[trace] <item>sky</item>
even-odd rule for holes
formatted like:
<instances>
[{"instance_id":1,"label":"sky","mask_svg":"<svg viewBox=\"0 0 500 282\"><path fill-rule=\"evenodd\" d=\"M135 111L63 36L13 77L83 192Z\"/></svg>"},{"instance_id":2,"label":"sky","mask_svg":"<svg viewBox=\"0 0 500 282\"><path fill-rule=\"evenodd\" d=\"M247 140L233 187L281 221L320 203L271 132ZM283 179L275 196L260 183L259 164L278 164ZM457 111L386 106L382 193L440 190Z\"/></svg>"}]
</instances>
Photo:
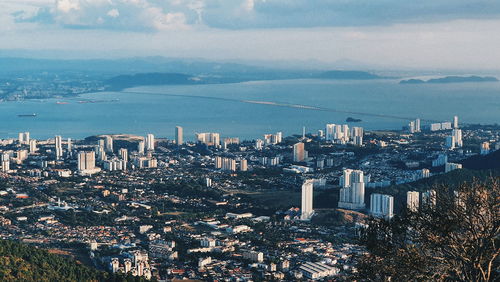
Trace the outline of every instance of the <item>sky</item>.
<instances>
[{"instance_id":1,"label":"sky","mask_svg":"<svg viewBox=\"0 0 500 282\"><path fill-rule=\"evenodd\" d=\"M90 57L157 56L192 58L203 58L212 60L273 61L314 61L331 64L350 61L366 65L385 67L401 67L421 69L500 70L500 1L496 0L257 0L0 0L0 50L49 51Z\"/></svg>"}]
</instances>

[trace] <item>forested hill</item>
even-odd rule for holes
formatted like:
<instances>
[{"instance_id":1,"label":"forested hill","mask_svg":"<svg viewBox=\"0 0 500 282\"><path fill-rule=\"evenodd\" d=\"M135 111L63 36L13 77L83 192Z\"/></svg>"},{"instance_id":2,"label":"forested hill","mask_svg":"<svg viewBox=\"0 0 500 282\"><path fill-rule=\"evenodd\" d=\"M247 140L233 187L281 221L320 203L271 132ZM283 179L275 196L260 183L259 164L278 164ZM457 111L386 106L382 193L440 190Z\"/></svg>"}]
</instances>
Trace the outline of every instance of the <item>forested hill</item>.
<instances>
[{"instance_id":1,"label":"forested hill","mask_svg":"<svg viewBox=\"0 0 500 282\"><path fill-rule=\"evenodd\" d=\"M82 265L73 260L53 254L49 254L47 251L24 244L7 240L0 240L0 281L141 281L141 278L118 276L96 270Z\"/></svg>"}]
</instances>

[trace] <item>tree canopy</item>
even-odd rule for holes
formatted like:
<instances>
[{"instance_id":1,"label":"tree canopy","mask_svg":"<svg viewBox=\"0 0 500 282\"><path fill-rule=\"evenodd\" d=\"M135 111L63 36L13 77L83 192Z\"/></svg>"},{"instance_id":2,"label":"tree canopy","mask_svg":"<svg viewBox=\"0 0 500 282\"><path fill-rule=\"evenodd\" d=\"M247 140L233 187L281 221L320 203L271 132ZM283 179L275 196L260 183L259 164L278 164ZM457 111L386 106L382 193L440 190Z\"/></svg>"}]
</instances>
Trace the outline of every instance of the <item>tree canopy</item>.
<instances>
[{"instance_id":1,"label":"tree canopy","mask_svg":"<svg viewBox=\"0 0 500 282\"><path fill-rule=\"evenodd\" d=\"M368 253L361 257L358 267L358 279L363 280L388 281L460 281L497 281L500 277L499 267L500 243L500 178L493 178L485 182L475 182L453 187L443 185L435 188L435 198L422 204L419 210L414 212L407 210L389 222L382 219L372 219L367 228L363 233L362 238L368 248Z\"/></svg>"}]
</instances>

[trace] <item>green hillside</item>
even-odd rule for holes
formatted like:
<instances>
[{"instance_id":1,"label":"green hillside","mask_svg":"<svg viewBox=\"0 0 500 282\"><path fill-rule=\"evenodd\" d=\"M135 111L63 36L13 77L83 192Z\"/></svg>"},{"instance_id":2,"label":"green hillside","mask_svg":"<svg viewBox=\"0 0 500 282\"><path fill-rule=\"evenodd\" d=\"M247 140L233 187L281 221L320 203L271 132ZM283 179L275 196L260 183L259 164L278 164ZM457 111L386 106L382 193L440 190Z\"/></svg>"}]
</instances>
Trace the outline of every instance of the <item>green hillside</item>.
<instances>
[{"instance_id":1,"label":"green hillside","mask_svg":"<svg viewBox=\"0 0 500 282\"><path fill-rule=\"evenodd\" d=\"M141 278L118 276L96 270L82 265L73 260L59 256L54 254L50 254L46 251L32 246L12 241L4 240L0 240L0 281L141 281Z\"/></svg>"}]
</instances>

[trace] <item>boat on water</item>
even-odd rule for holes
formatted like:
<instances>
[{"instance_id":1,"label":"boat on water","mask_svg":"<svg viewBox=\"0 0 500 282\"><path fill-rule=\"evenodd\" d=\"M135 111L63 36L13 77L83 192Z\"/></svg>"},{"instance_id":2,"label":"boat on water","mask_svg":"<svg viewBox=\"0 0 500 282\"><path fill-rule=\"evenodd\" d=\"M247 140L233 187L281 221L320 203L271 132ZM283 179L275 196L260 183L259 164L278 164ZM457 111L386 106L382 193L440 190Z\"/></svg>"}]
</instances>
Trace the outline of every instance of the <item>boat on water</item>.
<instances>
[{"instance_id":1,"label":"boat on water","mask_svg":"<svg viewBox=\"0 0 500 282\"><path fill-rule=\"evenodd\" d=\"M63 102L60 101L56 102L56 104L70 104L67 102Z\"/></svg>"},{"instance_id":2,"label":"boat on water","mask_svg":"<svg viewBox=\"0 0 500 282\"><path fill-rule=\"evenodd\" d=\"M18 117L35 117L38 115L34 113L31 114L19 114Z\"/></svg>"}]
</instances>

